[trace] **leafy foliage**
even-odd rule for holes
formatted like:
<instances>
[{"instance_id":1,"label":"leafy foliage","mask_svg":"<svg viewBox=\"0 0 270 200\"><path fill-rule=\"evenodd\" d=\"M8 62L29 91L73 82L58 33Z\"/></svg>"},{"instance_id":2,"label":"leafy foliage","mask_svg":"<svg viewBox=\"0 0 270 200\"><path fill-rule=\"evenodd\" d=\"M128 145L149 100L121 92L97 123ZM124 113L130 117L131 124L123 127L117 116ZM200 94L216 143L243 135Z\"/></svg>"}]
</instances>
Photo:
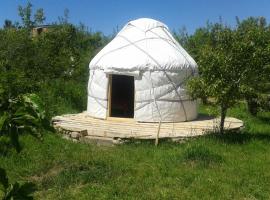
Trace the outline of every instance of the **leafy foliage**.
<instances>
[{"instance_id":1,"label":"leafy foliage","mask_svg":"<svg viewBox=\"0 0 270 200\"><path fill-rule=\"evenodd\" d=\"M24 29L25 28L29 30L35 26L38 25L42 24L45 20L44 12L42 8L37 9L35 15L34 13L34 17L32 20L32 8L33 6L29 1L25 7L21 6L18 7L18 13L21 18Z\"/></svg>"},{"instance_id":2,"label":"leafy foliage","mask_svg":"<svg viewBox=\"0 0 270 200\"><path fill-rule=\"evenodd\" d=\"M41 130L43 130L45 124L46 124L45 111L41 101L37 95L33 94L28 94L22 95L14 99L8 99L8 102L5 104L6 108L2 106L0 114L0 136L9 136L11 142L18 152L21 150L19 142L19 134L25 133L29 133L35 137L41 139Z\"/></svg>"},{"instance_id":3,"label":"leafy foliage","mask_svg":"<svg viewBox=\"0 0 270 200\"><path fill-rule=\"evenodd\" d=\"M233 29L220 23L209 25L204 29L200 29L191 37L189 45L201 45L193 51L196 55L199 66L199 72L200 76L190 81L188 87L190 92L194 98L199 98L211 97L215 99L215 104L219 105L221 118L220 123L220 132L223 132L224 120L226 115L227 109L231 107L237 102L242 99L246 99L250 108L257 107L258 100L266 84L270 79L270 73L269 69L270 63L270 39L269 28L266 23L262 18L248 18L247 20L239 21L237 27ZM253 109L249 109L252 114L258 112Z\"/></svg>"},{"instance_id":4,"label":"leafy foliage","mask_svg":"<svg viewBox=\"0 0 270 200\"><path fill-rule=\"evenodd\" d=\"M5 170L1 168L0 169L0 190L2 190L4 194L2 200L29 200L33 199L32 193L36 191L36 188L34 184L29 182L28 183L20 184L17 182L16 182L13 184L9 183L9 181Z\"/></svg>"},{"instance_id":5,"label":"leafy foliage","mask_svg":"<svg viewBox=\"0 0 270 200\"><path fill-rule=\"evenodd\" d=\"M191 81L189 85L189 89L194 97L200 97L204 92L204 95L214 97L216 101L216 104L220 105L221 111L220 132L223 133L224 126L224 122L226 114L227 109L236 103L241 97L240 89L239 85L239 79L241 76L242 71L237 72L235 69L238 69L236 64L237 60L237 57L235 57L235 51L238 51L234 47L236 40L234 32L229 28L223 26L219 24L216 24L211 31L214 32L216 37L212 39L210 43L205 45L200 55L200 59L198 60L200 77L195 78Z\"/></svg>"},{"instance_id":6,"label":"leafy foliage","mask_svg":"<svg viewBox=\"0 0 270 200\"><path fill-rule=\"evenodd\" d=\"M241 84L241 88L245 99L247 100L250 113L256 115L258 111L258 106L264 107L263 102L264 97L266 93L270 94L270 88L267 88L267 85L269 85L270 75L270 36L269 32L270 28L266 23L266 19L262 17L258 18L250 17L245 20L241 21L237 21L238 23L236 31L239 45L239 53L238 55L241 60L241 67L245 69L242 75L244 79Z\"/></svg>"},{"instance_id":7,"label":"leafy foliage","mask_svg":"<svg viewBox=\"0 0 270 200\"><path fill-rule=\"evenodd\" d=\"M0 81L0 85L1 95L5 96L8 98L14 98L23 93L32 92L37 89L38 85L33 77L38 75L33 75L35 69L34 65L35 60L33 55L35 54L35 49L33 48L31 39L27 31L25 30L3 29L5 30L0 30L0 74L1 78Z\"/></svg>"}]
</instances>

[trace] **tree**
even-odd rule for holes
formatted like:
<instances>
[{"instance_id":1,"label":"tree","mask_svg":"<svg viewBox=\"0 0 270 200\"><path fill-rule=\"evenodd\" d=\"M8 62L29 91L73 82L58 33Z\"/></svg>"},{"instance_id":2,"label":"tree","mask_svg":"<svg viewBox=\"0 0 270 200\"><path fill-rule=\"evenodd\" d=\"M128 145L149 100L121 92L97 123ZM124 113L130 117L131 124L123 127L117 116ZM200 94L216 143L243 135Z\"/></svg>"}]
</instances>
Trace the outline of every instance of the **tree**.
<instances>
[{"instance_id":1,"label":"tree","mask_svg":"<svg viewBox=\"0 0 270 200\"><path fill-rule=\"evenodd\" d=\"M216 35L211 40L200 49L200 56L198 62L199 66L199 70L200 76L189 81L188 86L192 96L195 98L200 97L204 95L210 96L215 98L215 102L220 108L221 119L220 120L220 133L224 133L224 125L226 114L228 109L238 101L241 97L240 89L239 84L239 80L241 77L241 72L236 65L238 61L234 54L237 50L236 39L235 33L228 27L224 26L220 24L216 24L211 27L211 34Z\"/></svg>"},{"instance_id":2,"label":"tree","mask_svg":"<svg viewBox=\"0 0 270 200\"><path fill-rule=\"evenodd\" d=\"M6 19L4 22L4 29L12 28L16 28L15 27L12 22L11 20Z\"/></svg>"},{"instance_id":3,"label":"tree","mask_svg":"<svg viewBox=\"0 0 270 200\"><path fill-rule=\"evenodd\" d=\"M40 9L37 9L35 14L34 17L34 23L35 25L39 25L43 24L43 23L46 19L45 14L44 16L44 12L42 8L38 8Z\"/></svg>"},{"instance_id":4,"label":"tree","mask_svg":"<svg viewBox=\"0 0 270 200\"><path fill-rule=\"evenodd\" d=\"M189 52L196 61L200 60L201 53L206 44L210 44L214 37L214 32L213 30L217 28L210 23L208 21L205 27L201 27L195 30L194 34L189 35L184 28L180 29L176 33L175 31L174 36L179 43ZM208 102L207 95L204 91L203 89L204 87L199 87L201 88L197 88L197 93L200 92L200 99L202 100L203 104L207 104ZM202 84L204 84L203 82L199 83L203 86Z\"/></svg>"},{"instance_id":5,"label":"tree","mask_svg":"<svg viewBox=\"0 0 270 200\"><path fill-rule=\"evenodd\" d=\"M237 29L233 29L220 23L215 24L208 27L208 38L204 44L199 48L197 50L197 61L199 65L199 77L195 78L189 82L188 86L191 94L194 97L208 96L214 98L216 103L220 108L220 113L221 117L220 124L220 132L223 133L224 129L224 123L227 110L238 101L244 98L250 98L257 94L262 85L269 81L270 48L269 44L270 38L264 20L261 20L258 27L258 21L255 20L256 27L249 24L254 24L254 19L248 21L244 21L238 25Z\"/></svg>"},{"instance_id":6,"label":"tree","mask_svg":"<svg viewBox=\"0 0 270 200\"><path fill-rule=\"evenodd\" d=\"M41 8L37 9L35 14L34 15L34 19L32 19L32 8L33 6L29 1L25 7L22 7L21 4L18 8L18 13L21 18L24 29L25 28L29 30L33 28L35 26L43 24L46 18L45 18L43 9Z\"/></svg>"},{"instance_id":7,"label":"tree","mask_svg":"<svg viewBox=\"0 0 270 200\"><path fill-rule=\"evenodd\" d=\"M58 19L59 23L62 24L68 24L69 14L69 9L65 8L64 11L64 16L59 16Z\"/></svg>"},{"instance_id":8,"label":"tree","mask_svg":"<svg viewBox=\"0 0 270 200\"><path fill-rule=\"evenodd\" d=\"M189 35L185 26L181 27L183 28L178 29L178 31L175 31L174 29L173 34L174 38L185 48L183 49L188 49L188 44L190 40L190 35Z\"/></svg>"},{"instance_id":9,"label":"tree","mask_svg":"<svg viewBox=\"0 0 270 200\"><path fill-rule=\"evenodd\" d=\"M32 10L32 5L29 1L26 6L27 7L22 7L20 4L18 8L19 15L21 18L22 22L24 26L24 27L29 29L33 27L34 25L33 21L31 20Z\"/></svg>"},{"instance_id":10,"label":"tree","mask_svg":"<svg viewBox=\"0 0 270 200\"><path fill-rule=\"evenodd\" d=\"M270 88L266 86L270 84L270 56L269 52L270 44L270 28L267 24L265 18L261 17L258 18L250 17L242 21L237 18L237 26L236 31L238 39L238 43L241 48L239 48L239 60L241 61L241 65L247 69L243 73L243 76L247 79L241 83L244 96L247 102L249 112L253 115L256 115L260 106L265 103L264 102L265 97L264 93L270 93Z\"/></svg>"}]
</instances>

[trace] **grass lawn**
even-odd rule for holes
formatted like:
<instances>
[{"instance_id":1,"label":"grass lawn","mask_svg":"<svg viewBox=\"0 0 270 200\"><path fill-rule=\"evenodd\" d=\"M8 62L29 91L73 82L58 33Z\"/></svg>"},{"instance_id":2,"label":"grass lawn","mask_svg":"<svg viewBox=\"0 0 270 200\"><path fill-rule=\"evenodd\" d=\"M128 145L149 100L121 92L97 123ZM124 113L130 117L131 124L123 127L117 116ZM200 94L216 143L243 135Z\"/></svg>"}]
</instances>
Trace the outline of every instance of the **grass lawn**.
<instances>
[{"instance_id":1,"label":"grass lawn","mask_svg":"<svg viewBox=\"0 0 270 200\"><path fill-rule=\"evenodd\" d=\"M4 147L0 156L0 166L6 169L11 182L18 181L24 182L30 181L36 184L38 189L35 193L36 199L270 199L270 113L260 113L257 118L249 116L242 104L229 111L229 115L244 120L246 127L241 133L230 133L223 136L210 135L190 140L184 143L175 143L163 141L156 149L152 141L139 143L135 142L115 147L100 147L84 144L72 143L55 134L44 134L44 141L40 142L29 136L20 137L24 149L18 154L12 150L4 152ZM201 112L206 113L209 107L202 107Z\"/></svg>"}]
</instances>

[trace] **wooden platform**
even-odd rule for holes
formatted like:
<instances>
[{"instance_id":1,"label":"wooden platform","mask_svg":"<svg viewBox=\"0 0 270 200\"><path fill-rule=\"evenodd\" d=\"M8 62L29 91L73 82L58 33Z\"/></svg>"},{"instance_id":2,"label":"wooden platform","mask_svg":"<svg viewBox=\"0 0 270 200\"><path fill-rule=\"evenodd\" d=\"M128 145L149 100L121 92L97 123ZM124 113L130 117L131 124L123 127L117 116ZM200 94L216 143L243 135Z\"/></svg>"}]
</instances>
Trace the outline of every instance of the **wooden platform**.
<instances>
[{"instance_id":1,"label":"wooden platform","mask_svg":"<svg viewBox=\"0 0 270 200\"><path fill-rule=\"evenodd\" d=\"M111 139L119 141L123 139L128 139L132 138L139 139L155 139L158 131L159 123L152 123L136 122L132 119L111 119L105 120L92 118L84 112L77 114L70 114L59 116L54 117L52 121L55 128L60 130L71 138L80 140L83 139L92 139L94 140L102 138L106 141ZM188 122L168 123L161 123L160 129L159 138L182 138L198 136L211 132L216 131L219 123L219 119L206 116L199 116L197 120L192 121ZM235 118L228 117L225 121L225 129L239 129L243 127L243 121L239 120Z\"/></svg>"}]
</instances>

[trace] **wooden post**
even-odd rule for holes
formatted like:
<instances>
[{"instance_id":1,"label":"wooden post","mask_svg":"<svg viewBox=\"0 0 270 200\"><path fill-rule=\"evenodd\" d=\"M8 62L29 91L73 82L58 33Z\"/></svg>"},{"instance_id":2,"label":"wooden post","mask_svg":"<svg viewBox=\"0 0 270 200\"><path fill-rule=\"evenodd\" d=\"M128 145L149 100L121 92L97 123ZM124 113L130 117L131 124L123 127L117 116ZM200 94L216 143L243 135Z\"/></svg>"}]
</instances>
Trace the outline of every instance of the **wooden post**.
<instances>
[{"instance_id":1,"label":"wooden post","mask_svg":"<svg viewBox=\"0 0 270 200\"><path fill-rule=\"evenodd\" d=\"M111 100L112 86L112 76L110 73L108 76L109 80L108 83L108 87L107 102L108 100L107 105L107 117L108 119L111 115Z\"/></svg>"},{"instance_id":2,"label":"wooden post","mask_svg":"<svg viewBox=\"0 0 270 200\"><path fill-rule=\"evenodd\" d=\"M161 119L159 122L158 129L155 141L155 146L157 146L159 141L159 137L161 124Z\"/></svg>"}]
</instances>

